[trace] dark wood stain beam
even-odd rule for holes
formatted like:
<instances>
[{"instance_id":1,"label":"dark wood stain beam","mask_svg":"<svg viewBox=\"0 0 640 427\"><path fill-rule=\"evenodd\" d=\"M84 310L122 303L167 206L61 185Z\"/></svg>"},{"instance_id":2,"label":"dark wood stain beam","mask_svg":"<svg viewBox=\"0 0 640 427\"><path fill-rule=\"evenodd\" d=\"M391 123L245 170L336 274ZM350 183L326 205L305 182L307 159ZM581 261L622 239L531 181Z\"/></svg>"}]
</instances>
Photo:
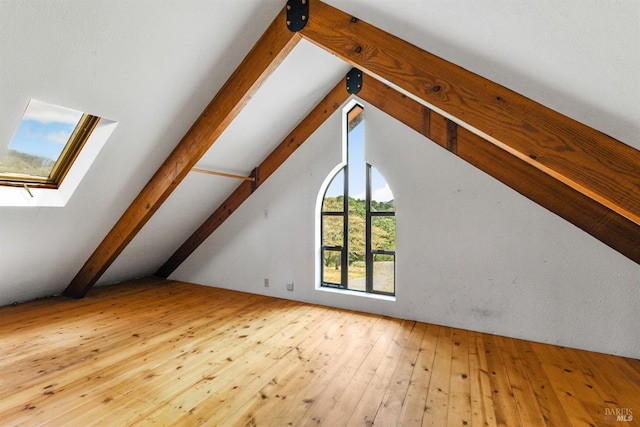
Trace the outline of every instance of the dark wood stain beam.
<instances>
[{"instance_id":1,"label":"dark wood stain beam","mask_svg":"<svg viewBox=\"0 0 640 427\"><path fill-rule=\"evenodd\" d=\"M86 262L65 290L64 295L76 298L83 297L179 184L191 169L222 133L241 110L264 80L272 73L300 39L299 34L290 32L285 25L286 13L283 8L252 49L164 162Z\"/></svg>"},{"instance_id":2,"label":"dark wood stain beam","mask_svg":"<svg viewBox=\"0 0 640 427\"><path fill-rule=\"evenodd\" d=\"M636 224L640 224L640 151L493 82L438 57L375 27L317 0L310 0L309 22L301 31L302 36L369 74L381 78L418 98L428 106L465 128L509 152L516 157L596 201Z\"/></svg>"},{"instance_id":3,"label":"dark wood stain beam","mask_svg":"<svg viewBox=\"0 0 640 427\"><path fill-rule=\"evenodd\" d=\"M613 211L577 190L491 142L459 126L452 125L451 121L392 88L365 74L359 97L410 127L479 169L502 182L521 194L572 223L640 265L640 225ZM455 132L455 142L451 141Z\"/></svg>"},{"instance_id":4,"label":"dark wood stain beam","mask_svg":"<svg viewBox=\"0 0 640 427\"><path fill-rule=\"evenodd\" d=\"M255 170L254 174L256 179L255 183L243 182L183 244L165 263L157 272L157 276L166 278L231 215L243 202L283 164L296 149L304 143L318 127L346 101L349 95L345 88L345 84L342 79L329 93L267 157Z\"/></svg>"}]
</instances>

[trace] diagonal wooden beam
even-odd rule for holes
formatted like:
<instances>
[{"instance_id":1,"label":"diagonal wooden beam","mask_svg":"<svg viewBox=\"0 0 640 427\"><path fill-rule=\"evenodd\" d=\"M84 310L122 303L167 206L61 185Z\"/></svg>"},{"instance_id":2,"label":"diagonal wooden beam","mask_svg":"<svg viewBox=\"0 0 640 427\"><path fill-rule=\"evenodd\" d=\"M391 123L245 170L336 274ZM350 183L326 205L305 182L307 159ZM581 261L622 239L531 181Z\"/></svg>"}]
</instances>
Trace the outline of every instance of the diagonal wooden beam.
<instances>
[{"instance_id":1,"label":"diagonal wooden beam","mask_svg":"<svg viewBox=\"0 0 640 427\"><path fill-rule=\"evenodd\" d=\"M254 171L255 183L247 182L241 183L228 198L214 212L182 245L165 263L157 272L156 276L167 278L170 274L232 214L241 204L285 162L296 149L300 146L348 99L349 94L346 90L345 81L341 80L325 97L267 157Z\"/></svg>"},{"instance_id":2,"label":"diagonal wooden beam","mask_svg":"<svg viewBox=\"0 0 640 427\"><path fill-rule=\"evenodd\" d=\"M300 32L303 37L371 75L386 81L425 104L433 110L547 175L601 204L610 210L636 224L640 224L640 151L495 83L436 56L362 21L317 0L310 0L309 21Z\"/></svg>"},{"instance_id":3,"label":"diagonal wooden beam","mask_svg":"<svg viewBox=\"0 0 640 427\"><path fill-rule=\"evenodd\" d=\"M369 76L364 75L362 88L358 94L360 98L412 128L471 164L507 185L533 201L567 220L640 265L640 225L615 212L575 189L489 141L457 125L450 120L409 98L392 88Z\"/></svg>"},{"instance_id":4,"label":"diagonal wooden beam","mask_svg":"<svg viewBox=\"0 0 640 427\"><path fill-rule=\"evenodd\" d=\"M621 216L636 225L640 223L640 152L510 90L437 57L317 0L310 0L311 15L305 28L299 33L289 33L283 26L285 10L277 17L254 48L142 191L78 273L64 293L73 297L82 297L116 258L242 108L253 92L297 42L300 35L367 72L388 81L463 128L498 147L528 165L542 172L551 182L558 181L575 191L605 207L606 216Z\"/></svg>"},{"instance_id":5,"label":"diagonal wooden beam","mask_svg":"<svg viewBox=\"0 0 640 427\"><path fill-rule=\"evenodd\" d=\"M184 178L190 170L223 132L248 101L250 97L300 40L299 34L291 32L286 28L286 10L283 8L245 58L164 162L86 262L65 290L64 295L76 298L82 298Z\"/></svg>"}]
</instances>

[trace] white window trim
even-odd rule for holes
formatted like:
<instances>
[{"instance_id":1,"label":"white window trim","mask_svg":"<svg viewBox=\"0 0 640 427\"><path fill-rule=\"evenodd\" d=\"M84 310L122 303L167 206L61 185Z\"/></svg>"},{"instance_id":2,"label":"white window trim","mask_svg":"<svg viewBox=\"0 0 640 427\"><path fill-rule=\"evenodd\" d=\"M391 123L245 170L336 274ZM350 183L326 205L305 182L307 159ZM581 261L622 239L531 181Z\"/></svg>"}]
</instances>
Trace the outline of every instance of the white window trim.
<instances>
[{"instance_id":1,"label":"white window trim","mask_svg":"<svg viewBox=\"0 0 640 427\"><path fill-rule=\"evenodd\" d=\"M388 301L396 301L396 295L388 295L358 291L351 290L347 289L341 289L323 286L318 282L316 282L316 290L319 291L328 292L343 295L348 295L352 296L369 298L374 299Z\"/></svg>"}]
</instances>

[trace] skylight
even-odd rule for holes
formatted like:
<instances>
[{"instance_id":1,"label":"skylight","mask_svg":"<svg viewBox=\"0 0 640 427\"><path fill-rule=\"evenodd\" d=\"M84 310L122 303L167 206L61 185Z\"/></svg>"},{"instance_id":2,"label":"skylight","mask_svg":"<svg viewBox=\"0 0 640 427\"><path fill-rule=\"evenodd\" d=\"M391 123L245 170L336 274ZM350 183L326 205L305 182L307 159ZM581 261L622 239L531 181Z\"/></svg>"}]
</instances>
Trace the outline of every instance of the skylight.
<instances>
[{"instance_id":1,"label":"skylight","mask_svg":"<svg viewBox=\"0 0 640 427\"><path fill-rule=\"evenodd\" d=\"M0 185L58 188L98 121L100 118L71 109L35 100L31 100L9 146L4 153L0 152Z\"/></svg>"}]
</instances>

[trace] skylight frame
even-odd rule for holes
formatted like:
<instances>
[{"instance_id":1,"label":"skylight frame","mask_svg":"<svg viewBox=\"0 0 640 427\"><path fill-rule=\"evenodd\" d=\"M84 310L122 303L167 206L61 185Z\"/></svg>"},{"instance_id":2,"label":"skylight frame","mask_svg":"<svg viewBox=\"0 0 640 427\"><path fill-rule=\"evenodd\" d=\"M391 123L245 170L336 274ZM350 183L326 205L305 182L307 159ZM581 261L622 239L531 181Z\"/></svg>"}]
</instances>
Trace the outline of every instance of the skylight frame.
<instances>
[{"instance_id":1,"label":"skylight frame","mask_svg":"<svg viewBox=\"0 0 640 427\"><path fill-rule=\"evenodd\" d=\"M48 177L47 178L37 177L15 173L0 173L0 186L11 187L22 187L52 189L58 189L81 151L101 118L87 113L82 114L64 147L54 164Z\"/></svg>"}]
</instances>

